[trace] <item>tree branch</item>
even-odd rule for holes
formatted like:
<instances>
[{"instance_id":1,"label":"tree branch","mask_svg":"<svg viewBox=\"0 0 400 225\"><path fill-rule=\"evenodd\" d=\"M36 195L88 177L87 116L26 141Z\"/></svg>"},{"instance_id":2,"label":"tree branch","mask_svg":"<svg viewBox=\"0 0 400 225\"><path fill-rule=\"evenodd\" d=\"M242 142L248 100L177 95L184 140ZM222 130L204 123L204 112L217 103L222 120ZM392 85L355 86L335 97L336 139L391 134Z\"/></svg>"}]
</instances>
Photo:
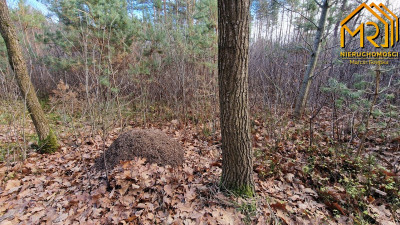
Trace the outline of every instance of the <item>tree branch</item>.
<instances>
[{"instance_id":1,"label":"tree branch","mask_svg":"<svg viewBox=\"0 0 400 225\"><path fill-rule=\"evenodd\" d=\"M287 11L293 12L299 15L303 18L311 23L317 28L319 27L311 20L299 12L285 7L285 6L276 0L272 0L275 2L279 5L286 10L289 10Z\"/></svg>"},{"instance_id":2,"label":"tree branch","mask_svg":"<svg viewBox=\"0 0 400 225\"><path fill-rule=\"evenodd\" d=\"M324 6L316 0L313 1L321 8Z\"/></svg>"}]
</instances>

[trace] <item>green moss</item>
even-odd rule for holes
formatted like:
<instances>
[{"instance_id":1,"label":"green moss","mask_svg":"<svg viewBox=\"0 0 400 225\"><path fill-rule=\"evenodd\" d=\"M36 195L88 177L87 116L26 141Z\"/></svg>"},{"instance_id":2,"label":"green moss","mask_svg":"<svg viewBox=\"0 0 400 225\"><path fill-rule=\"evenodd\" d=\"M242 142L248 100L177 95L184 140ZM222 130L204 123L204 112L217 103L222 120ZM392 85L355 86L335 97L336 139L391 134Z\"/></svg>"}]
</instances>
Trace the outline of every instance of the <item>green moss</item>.
<instances>
[{"instance_id":1,"label":"green moss","mask_svg":"<svg viewBox=\"0 0 400 225\"><path fill-rule=\"evenodd\" d=\"M244 185L246 186L242 186L237 188L231 191L234 193L239 196L244 197L253 197L255 196L254 189L253 187L249 185Z\"/></svg>"},{"instance_id":2,"label":"green moss","mask_svg":"<svg viewBox=\"0 0 400 225\"><path fill-rule=\"evenodd\" d=\"M49 110L51 108L50 99L49 95L45 95L41 94L43 95L38 96L39 103L41 104L42 109L47 110Z\"/></svg>"},{"instance_id":3,"label":"green moss","mask_svg":"<svg viewBox=\"0 0 400 225\"><path fill-rule=\"evenodd\" d=\"M237 196L238 196L246 198L250 198L255 196L254 188L252 186L248 185L241 186L234 188L236 187L227 188L223 186L221 181L220 186L223 189L221 190L225 190L229 193L231 193Z\"/></svg>"},{"instance_id":4,"label":"green moss","mask_svg":"<svg viewBox=\"0 0 400 225\"><path fill-rule=\"evenodd\" d=\"M39 142L39 152L42 153L52 153L54 152L60 147L58 143L57 139L53 131L50 128L49 135L45 138L47 139L41 140Z\"/></svg>"}]
</instances>

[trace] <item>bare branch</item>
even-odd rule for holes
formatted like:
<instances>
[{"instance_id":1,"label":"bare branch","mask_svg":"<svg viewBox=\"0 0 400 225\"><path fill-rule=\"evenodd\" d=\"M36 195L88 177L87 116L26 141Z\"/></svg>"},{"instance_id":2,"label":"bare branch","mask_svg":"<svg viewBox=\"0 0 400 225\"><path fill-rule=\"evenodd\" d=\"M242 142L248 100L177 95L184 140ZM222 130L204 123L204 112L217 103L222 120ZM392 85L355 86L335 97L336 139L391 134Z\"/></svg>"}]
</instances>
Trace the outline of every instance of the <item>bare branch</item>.
<instances>
[{"instance_id":1,"label":"bare branch","mask_svg":"<svg viewBox=\"0 0 400 225\"><path fill-rule=\"evenodd\" d=\"M320 3L316 0L313 1L321 8L323 7L321 3Z\"/></svg>"},{"instance_id":2,"label":"bare branch","mask_svg":"<svg viewBox=\"0 0 400 225\"><path fill-rule=\"evenodd\" d=\"M311 23L317 28L319 27L311 20L305 16L301 13L297 11L287 8L282 4L276 0L273 1L275 2L281 6L282 8L291 12L293 12L299 15L303 18Z\"/></svg>"}]
</instances>

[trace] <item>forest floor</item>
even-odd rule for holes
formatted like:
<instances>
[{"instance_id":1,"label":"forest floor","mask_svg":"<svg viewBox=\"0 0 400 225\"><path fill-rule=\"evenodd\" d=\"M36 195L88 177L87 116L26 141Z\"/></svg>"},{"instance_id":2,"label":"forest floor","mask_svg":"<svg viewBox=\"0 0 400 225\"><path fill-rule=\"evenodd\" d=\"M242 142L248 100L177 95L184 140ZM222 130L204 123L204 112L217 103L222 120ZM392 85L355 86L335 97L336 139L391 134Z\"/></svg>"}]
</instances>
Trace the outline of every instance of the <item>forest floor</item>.
<instances>
[{"instance_id":1,"label":"forest floor","mask_svg":"<svg viewBox=\"0 0 400 225\"><path fill-rule=\"evenodd\" d=\"M16 150L23 140L17 137L15 131L25 130L26 137L34 137L33 125L22 128L0 122L0 146L2 153L0 167L0 224L166 224L386 224L400 224L399 160L400 154L398 137L388 135L384 138L368 136L363 158L354 159L356 143L333 141L329 136L329 120L322 116L317 118L313 134L314 144L309 145L310 134L307 120L296 122L289 118L277 128L271 130L270 121L258 119L252 121L252 130L255 161L254 169L257 196L249 200L222 193L218 188L221 166L220 136L218 132L205 132L205 127L188 123L184 125L178 121L155 123L150 127L158 128L180 142L185 147L185 163L180 167L161 166L146 163L145 159L139 158L122 163L108 173L109 185L105 173L96 171L92 167L97 157L101 156L105 146L109 146L121 132L121 128L112 129L104 140L100 134L94 134L93 138L85 139L84 129L90 132L90 126L83 125L80 134L72 135L69 129L59 124L57 128L62 146L55 154L42 155L29 148L25 160L18 160L20 153ZM123 129L139 128L135 125Z\"/></svg>"}]
</instances>

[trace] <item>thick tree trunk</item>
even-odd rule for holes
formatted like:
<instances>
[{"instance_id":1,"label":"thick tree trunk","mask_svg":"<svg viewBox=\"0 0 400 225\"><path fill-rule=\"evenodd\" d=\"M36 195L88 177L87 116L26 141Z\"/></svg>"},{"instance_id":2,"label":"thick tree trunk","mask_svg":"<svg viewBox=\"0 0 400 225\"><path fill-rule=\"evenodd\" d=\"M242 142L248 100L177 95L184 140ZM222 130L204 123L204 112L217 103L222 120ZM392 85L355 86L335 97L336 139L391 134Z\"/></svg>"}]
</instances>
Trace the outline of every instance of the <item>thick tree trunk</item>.
<instances>
[{"instance_id":1,"label":"thick tree trunk","mask_svg":"<svg viewBox=\"0 0 400 225\"><path fill-rule=\"evenodd\" d=\"M21 94L25 101L28 110L32 119L42 146L41 146L45 152L55 150L58 146L54 134L50 130L44 113L39 102L29 76L25 60L23 57L21 49L18 42L17 36L12 23L6 3L6 0L0 0L0 32L6 44L8 54L9 62L15 74L17 82L21 92ZM53 145L51 147L47 144Z\"/></svg>"},{"instance_id":2,"label":"thick tree trunk","mask_svg":"<svg viewBox=\"0 0 400 225\"><path fill-rule=\"evenodd\" d=\"M220 107L221 130L222 138L222 155L223 159L221 183L222 188L243 196L254 196L253 165L253 156L249 128L250 130L250 124L248 104L248 59L249 37L249 0L218 0L218 24L219 28L218 57L218 72Z\"/></svg>"},{"instance_id":3,"label":"thick tree trunk","mask_svg":"<svg viewBox=\"0 0 400 225\"><path fill-rule=\"evenodd\" d=\"M324 32L326 23L329 6L328 0L324 0L322 7L322 10L317 30L311 55L310 59L307 66L306 72L304 75L296 101L294 116L297 118L300 117L301 113L303 110L306 104L310 87L313 79L315 68L317 63L321 48L322 37Z\"/></svg>"}]
</instances>

